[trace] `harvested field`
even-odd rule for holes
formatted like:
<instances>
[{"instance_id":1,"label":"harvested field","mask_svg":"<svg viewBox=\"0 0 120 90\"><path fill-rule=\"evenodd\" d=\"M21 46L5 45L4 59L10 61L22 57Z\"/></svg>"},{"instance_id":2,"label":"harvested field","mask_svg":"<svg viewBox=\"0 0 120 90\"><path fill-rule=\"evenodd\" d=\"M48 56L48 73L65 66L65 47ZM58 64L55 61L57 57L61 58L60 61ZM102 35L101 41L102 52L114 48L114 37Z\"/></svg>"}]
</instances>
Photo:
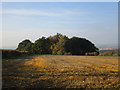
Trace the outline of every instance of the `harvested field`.
<instances>
[{"instance_id":1,"label":"harvested field","mask_svg":"<svg viewBox=\"0 0 120 90\"><path fill-rule=\"evenodd\" d=\"M112 57L106 56L108 57L100 56L72 56L48 55L42 55L40 56L33 56L19 59L7 60L3 61L3 88L47 88L120 88L120 86L118 74L118 57Z\"/></svg>"}]
</instances>

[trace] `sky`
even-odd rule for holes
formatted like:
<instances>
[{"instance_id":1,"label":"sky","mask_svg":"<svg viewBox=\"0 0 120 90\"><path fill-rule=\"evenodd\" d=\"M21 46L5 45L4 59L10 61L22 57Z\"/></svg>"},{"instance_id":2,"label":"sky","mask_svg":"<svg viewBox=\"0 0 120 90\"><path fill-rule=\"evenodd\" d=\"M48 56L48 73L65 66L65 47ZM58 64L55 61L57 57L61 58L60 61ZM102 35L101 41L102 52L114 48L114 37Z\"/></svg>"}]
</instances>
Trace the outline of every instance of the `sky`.
<instances>
[{"instance_id":1,"label":"sky","mask_svg":"<svg viewBox=\"0 0 120 90\"><path fill-rule=\"evenodd\" d=\"M93 43L94 43L96 47L101 47L105 46L106 47L110 47L117 46L118 42L118 3L116 2L15 2L5 2L3 3L2 4L2 11L0 11L0 17L2 14L2 48L17 48L18 44L23 40L28 39L32 41L33 42L43 36L47 37L55 35L56 33L60 33L64 35L66 35L71 38L71 37L75 36L85 38L89 40Z\"/></svg>"}]
</instances>

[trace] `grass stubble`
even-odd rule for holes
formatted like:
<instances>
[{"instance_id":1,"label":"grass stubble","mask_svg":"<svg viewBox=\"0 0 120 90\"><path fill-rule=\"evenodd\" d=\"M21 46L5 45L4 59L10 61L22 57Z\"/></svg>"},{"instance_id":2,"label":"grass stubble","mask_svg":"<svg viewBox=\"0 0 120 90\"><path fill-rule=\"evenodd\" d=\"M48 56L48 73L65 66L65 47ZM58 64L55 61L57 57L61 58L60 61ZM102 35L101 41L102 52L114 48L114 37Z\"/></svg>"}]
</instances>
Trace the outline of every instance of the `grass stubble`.
<instances>
[{"instance_id":1,"label":"grass stubble","mask_svg":"<svg viewBox=\"0 0 120 90\"><path fill-rule=\"evenodd\" d=\"M12 87L19 88L120 88L119 78L118 73L118 58L116 57L110 57L90 56L68 56L50 55L44 55L40 56L34 56L27 58L9 60L3 61L3 81L2 79L3 88L14 88Z\"/></svg>"}]
</instances>

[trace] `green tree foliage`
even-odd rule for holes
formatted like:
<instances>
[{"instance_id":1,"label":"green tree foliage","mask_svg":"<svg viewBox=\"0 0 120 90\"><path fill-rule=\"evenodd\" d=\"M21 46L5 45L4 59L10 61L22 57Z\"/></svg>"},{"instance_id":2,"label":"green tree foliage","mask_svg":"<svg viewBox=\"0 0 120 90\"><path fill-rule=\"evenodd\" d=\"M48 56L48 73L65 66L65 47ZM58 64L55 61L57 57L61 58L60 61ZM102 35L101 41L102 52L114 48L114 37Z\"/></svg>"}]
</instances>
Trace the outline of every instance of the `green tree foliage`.
<instances>
[{"instance_id":1,"label":"green tree foliage","mask_svg":"<svg viewBox=\"0 0 120 90\"><path fill-rule=\"evenodd\" d=\"M65 44L68 39L68 37L64 35L64 36L61 35L58 40L57 42L52 45L51 46L52 54L57 54L61 55L65 54Z\"/></svg>"},{"instance_id":2,"label":"green tree foliage","mask_svg":"<svg viewBox=\"0 0 120 90\"><path fill-rule=\"evenodd\" d=\"M20 43L19 44L17 50L24 51L34 52L33 51L32 47L33 43L29 40L27 39L25 40L24 40Z\"/></svg>"},{"instance_id":3,"label":"green tree foliage","mask_svg":"<svg viewBox=\"0 0 120 90\"><path fill-rule=\"evenodd\" d=\"M93 44L88 40L87 40L83 38L73 37L67 41L65 45L65 48L66 52L71 52L72 55L84 55L88 52L98 52L98 49L93 45L95 44Z\"/></svg>"},{"instance_id":4,"label":"green tree foliage","mask_svg":"<svg viewBox=\"0 0 120 90\"><path fill-rule=\"evenodd\" d=\"M43 37L38 39L38 40L35 41L35 43L31 43L31 41L29 40L25 40L20 43L19 44L17 50L24 50L29 51L33 53L40 54L52 54L67 55L72 55L70 54L75 55L98 55L99 53L98 47L97 49L94 44L88 40L84 39L86 38L73 37L69 39L67 36L57 33L56 35L48 37L48 38Z\"/></svg>"},{"instance_id":5,"label":"green tree foliage","mask_svg":"<svg viewBox=\"0 0 120 90\"><path fill-rule=\"evenodd\" d=\"M49 41L50 39L51 44L53 44L57 43L62 36L62 34L58 33L56 35L48 37Z\"/></svg>"},{"instance_id":6,"label":"green tree foliage","mask_svg":"<svg viewBox=\"0 0 120 90\"><path fill-rule=\"evenodd\" d=\"M39 54L50 54L51 53L50 48L50 40L45 38L46 37L41 37L43 38L38 38L40 39L36 40L33 46L34 53Z\"/></svg>"}]
</instances>

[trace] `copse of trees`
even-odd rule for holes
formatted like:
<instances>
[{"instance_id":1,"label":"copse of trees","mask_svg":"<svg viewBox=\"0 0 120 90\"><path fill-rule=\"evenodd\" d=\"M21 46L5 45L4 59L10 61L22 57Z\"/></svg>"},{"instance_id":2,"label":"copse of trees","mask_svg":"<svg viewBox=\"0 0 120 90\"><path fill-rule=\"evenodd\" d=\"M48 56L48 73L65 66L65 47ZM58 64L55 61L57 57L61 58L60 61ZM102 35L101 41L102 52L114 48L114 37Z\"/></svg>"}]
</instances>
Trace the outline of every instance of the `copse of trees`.
<instances>
[{"instance_id":1,"label":"copse of trees","mask_svg":"<svg viewBox=\"0 0 120 90\"><path fill-rule=\"evenodd\" d=\"M98 47L97 49L94 44L88 40L84 38L75 37L69 38L65 35L64 35L57 33L57 34L53 36L49 36L48 38L44 37L40 38L33 43L29 40L28 39L24 40L23 41L19 43L17 50L22 51L27 51L34 54L46 54L61 55L68 55L66 54L71 55L98 55L99 53Z\"/></svg>"}]
</instances>

